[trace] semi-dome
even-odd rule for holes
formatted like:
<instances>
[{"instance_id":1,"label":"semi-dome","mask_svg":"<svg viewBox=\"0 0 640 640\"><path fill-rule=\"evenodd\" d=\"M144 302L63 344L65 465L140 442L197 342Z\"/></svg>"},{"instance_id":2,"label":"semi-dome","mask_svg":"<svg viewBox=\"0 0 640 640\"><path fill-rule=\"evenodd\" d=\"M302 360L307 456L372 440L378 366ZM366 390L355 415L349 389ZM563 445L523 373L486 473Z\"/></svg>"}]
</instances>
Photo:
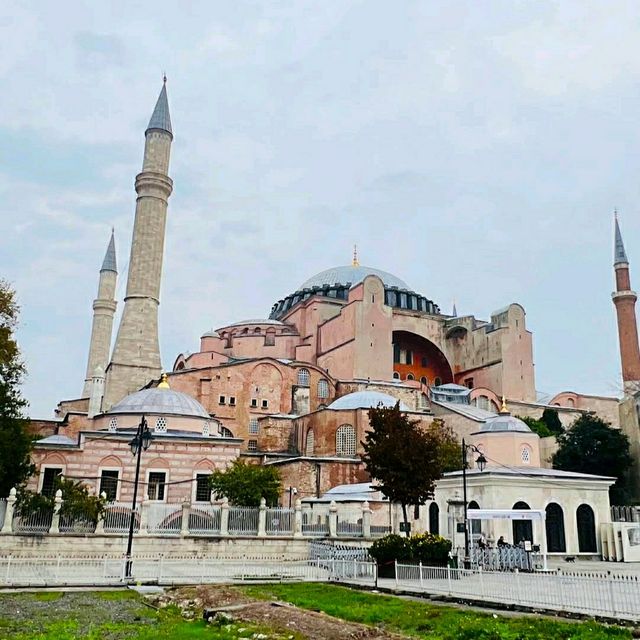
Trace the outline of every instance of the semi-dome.
<instances>
[{"instance_id":1,"label":"semi-dome","mask_svg":"<svg viewBox=\"0 0 640 640\"><path fill-rule=\"evenodd\" d=\"M209 418L208 412L197 400L186 394L166 388L158 387L135 392L127 396L113 406L107 413L112 414L152 414L175 415L190 417Z\"/></svg>"},{"instance_id":2,"label":"semi-dome","mask_svg":"<svg viewBox=\"0 0 640 640\"><path fill-rule=\"evenodd\" d=\"M349 265L330 268L315 275L307 280L298 287L299 290L316 287L339 284L345 285L349 284L354 285L362 281L369 275L374 275L380 278L386 287L396 287L400 289L409 290L409 286L402 280L394 275L387 272L366 266L356 265Z\"/></svg>"},{"instance_id":3,"label":"semi-dome","mask_svg":"<svg viewBox=\"0 0 640 640\"><path fill-rule=\"evenodd\" d=\"M502 413L494 417L487 420L485 424L477 433L495 433L514 432L531 433L531 430L527 424L521 420L509 414Z\"/></svg>"},{"instance_id":4,"label":"semi-dome","mask_svg":"<svg viewBox=\"0 0 640 640\"><path fill-rule=\"evenodd\" d=\"M361 391L351 393L338 398L327 407L330 409L362 409L377 408L378 406L387 407L394 407L399 400L394 397L387 394L375 391ZM400 410L405 411L411 411L404 402L400 401Z\"/></svg>"}]
</instances>

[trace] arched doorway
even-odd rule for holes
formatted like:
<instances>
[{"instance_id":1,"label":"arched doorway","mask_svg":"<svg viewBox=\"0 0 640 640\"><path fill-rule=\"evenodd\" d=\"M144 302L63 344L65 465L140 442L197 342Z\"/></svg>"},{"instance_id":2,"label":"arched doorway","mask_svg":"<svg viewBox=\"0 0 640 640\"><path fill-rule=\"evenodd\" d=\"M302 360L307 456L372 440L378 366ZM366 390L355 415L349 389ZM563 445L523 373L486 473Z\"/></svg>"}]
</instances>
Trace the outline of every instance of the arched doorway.
<instances>
[{"instance_id":1,"label":"arched doorway","mask_svg":"<svg viewBox=\"0 0 640 640\"><path fill-rule=\"evenodd\" d=\"M531 520L513 520L513 544L517 545L522 541L529 541L533 542L533 528ZM530 506L526 502L518 501L513 505L512 509L517 510L529 510Z\"/></svg>"},{"instance_id":2,"label":"arched doorway","mask_svg":"<svg viewBox=\"0 0 640 640\"><path fill-rule=\"evenodd\" d=\"M550 552L566 552L566 545L564 523L564 516L562 508L558 503L549 503L546 507L546 518L545 525L547 544L547 550Z\"/></svg>"},{"instance_id":3,"label":"arched doorway","mask_svg":"<svg viewBox=\"0 0 640 640\"><path fill-rule=\"evenodd\" d=\"M482 521L475 519L470 521L470 533L473 535L480 535L481 533ZM481 509L477 501L473 500L468 503L468 509Z\"/></svg>"},{"instance_id":4,"label":"arched doorway","mask_svg":"<svg viewBox=\"0 0 640 640\"><path fill-rule=\"evenodd\" d=\"M429 507L429 529L430 533L435 534L439 534L439 508L436 502L432 502Z\"/></svg>"},{"instance_id":5,"label":"arched doorway","mask_svg":"<svg viewBox=\"0 0 640 640\"><path fill-rule=\"evenodd\" d=\"M593 510L588 504L581 504L577 509L577 522L578 546L580 552L597 552L597 546L595 524L595 518Z\"/></svg>"}]
</instances>

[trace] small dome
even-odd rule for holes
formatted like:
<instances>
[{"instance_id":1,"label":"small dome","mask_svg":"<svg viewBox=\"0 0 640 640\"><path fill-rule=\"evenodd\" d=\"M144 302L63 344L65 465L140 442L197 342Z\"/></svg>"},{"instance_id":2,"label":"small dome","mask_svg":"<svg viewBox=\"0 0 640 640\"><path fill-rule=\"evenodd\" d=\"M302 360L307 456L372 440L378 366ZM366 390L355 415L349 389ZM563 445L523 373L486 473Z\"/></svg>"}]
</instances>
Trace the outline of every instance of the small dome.
<instances>
[{"instance_id":1,"label":"small dome","mask_svg":"<svg viewBox=\"0 0 640 640\"><path fill-rule=\"evenodd\" d=\"M246 320L240 321L224 326L227 327L231 327L249 325L283 325L284 323L280 321L272 319L250 319Z\"/></svg>"},{"instance_id":2,"label":"small dome","mask_svg":"<svg viewBox=\"0 0 640 640\"><path fill-rule=\"evenodd\" d=\"M364 280L367 275L374 275L380 278L387 287L397 287L401 289L409 290L409 286L402 280L394 275L381 270L365 266L360 266L348 265L336 267L320 272L304 282L297 288L300 290L328 285L340 284L345 285L348 283L354 285Z\"/></svg>"},{"instance_id":3,"label":"small dome","mask_svg":"<svg viewBox=\"0 0 640 640\"><path fill-rule=\"evenodd\" d=\"M139 391L128 395L110 409L106 414L156 414L175 415L191 417L209 418L209 414L200 403L189 395L166 388L152 388Z\"/></svg>"},{"instance_id":4,"label":"small dome","mask_svg":"<svg viewBox=\"0 0 640 640\"><path fill-rule=\"evenodd\" d=\"M376 408L380 405L384 407L394 407L399 400L390 395L375 391L361 391L348 394L337 399L328 406L329 409L361 409ZM406 404L400 401L400 410L405 411L411 411Z\"/></svg>"},{"instance_id":5,"label":"small dome","mask_svg":"<svg viewBox=\"0 0 640 640\"><path fill-rule=\"evenodd\" d=\"M214 329L210 329L210 330L204 333L201 337L211 337L218 338L220 337L218 333Z\"/></svg>"},{"instance_id":6,"label":"small dome","mask_svg":"<svg viewBox=\"0 0 640 640\"><path fill-rule=\"evenodd\" d=\"M531 433L531 430L528 425L521 420L509 414L499 414L499 415L486 421L485 425L476 433L516 432Z\"/></svg>"}]
</instances>

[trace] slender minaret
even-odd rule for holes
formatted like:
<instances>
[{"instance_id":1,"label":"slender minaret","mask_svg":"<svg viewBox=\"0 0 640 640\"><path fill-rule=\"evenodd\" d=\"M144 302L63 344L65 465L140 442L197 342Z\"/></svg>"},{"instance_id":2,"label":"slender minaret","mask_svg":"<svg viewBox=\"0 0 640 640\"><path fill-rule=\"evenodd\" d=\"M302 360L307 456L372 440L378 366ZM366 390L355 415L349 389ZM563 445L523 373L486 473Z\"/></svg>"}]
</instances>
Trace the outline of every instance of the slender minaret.
<instances>
[{"instance_id":1,"label":"slender minaret","mask_svg":"<svg viewBox=\"0 0 640 640\"><path fill-rule=\"evenodd\" d=\"M113 229L99 275L99 283L97 296L93 303L93 320L90 345L87 366L83 390L81 397L86 398L90 397L92 379L97 368L99 368L104 372L108 364L111 344L113 321L116 308L115 294L116 290L117 272L116 256L114 234Z\"/></svg>"},{"instance_id":2,"label":"slender minaret","mask_svg":"<svg viewBox=\"0 0 640 640\"><path fill-rule=\"evenodd\" d=\"M640 354L635 307L637 296L631 289L629 269L629 264L626 254L616 213L615 218L614 265L616 284L616 290L612 295L613 301L616 308L623 382L625 390L637 391L640 383Z\"/></svg>"},{"instance_id":3,"label":"slender minaret","mask_svg":"<svg viewBox=\"0 0 640 640\"><path fill-rule=\"evenodd\" d=\"M158 335L158 312L164 245L167 207L173 184L168 175L171 143L173 139L166 89L166 77L145 135L145 146L142 172L136 177L135 186L137 194L136 208L124 307L111 360L107 369L103 410L107 410L116 402L126 395L142 387L161 373L161 364Z\"/></svg>"}]
</instances>

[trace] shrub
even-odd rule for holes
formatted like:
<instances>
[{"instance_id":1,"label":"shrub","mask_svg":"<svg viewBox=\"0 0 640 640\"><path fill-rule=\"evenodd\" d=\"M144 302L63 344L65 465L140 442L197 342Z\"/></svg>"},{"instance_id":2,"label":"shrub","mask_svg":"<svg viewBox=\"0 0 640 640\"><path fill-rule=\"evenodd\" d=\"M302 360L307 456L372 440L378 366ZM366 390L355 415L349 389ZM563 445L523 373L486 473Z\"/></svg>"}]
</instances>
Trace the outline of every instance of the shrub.
<instances>
[{"instance_id":1,"label":"shrub","mask_svg":"<svg viewBox=\"0 0 640 640\"><path fill-rule=\"evenodd\" d=\"M446 565L451 547L451 542L444 537L430 533L424 533L407 538L396 534L390 534L374 542L369 550L369 554L380 564L388 563L396 560L400 562L421 562L426 565L439 566Z\"/></svg>"},{"instance_id":2,"label":"shrub","mask_svg":"<svg viewBox=\"0 0 640 640\"><path fill-rule=\"evenodd\" d=\"M393 562L394 560L403 561L411 560L412 554L410 539L396 534L389 534L375 541L371 546L368 553L379 563Z\"/></svg>"}]
</instances>

